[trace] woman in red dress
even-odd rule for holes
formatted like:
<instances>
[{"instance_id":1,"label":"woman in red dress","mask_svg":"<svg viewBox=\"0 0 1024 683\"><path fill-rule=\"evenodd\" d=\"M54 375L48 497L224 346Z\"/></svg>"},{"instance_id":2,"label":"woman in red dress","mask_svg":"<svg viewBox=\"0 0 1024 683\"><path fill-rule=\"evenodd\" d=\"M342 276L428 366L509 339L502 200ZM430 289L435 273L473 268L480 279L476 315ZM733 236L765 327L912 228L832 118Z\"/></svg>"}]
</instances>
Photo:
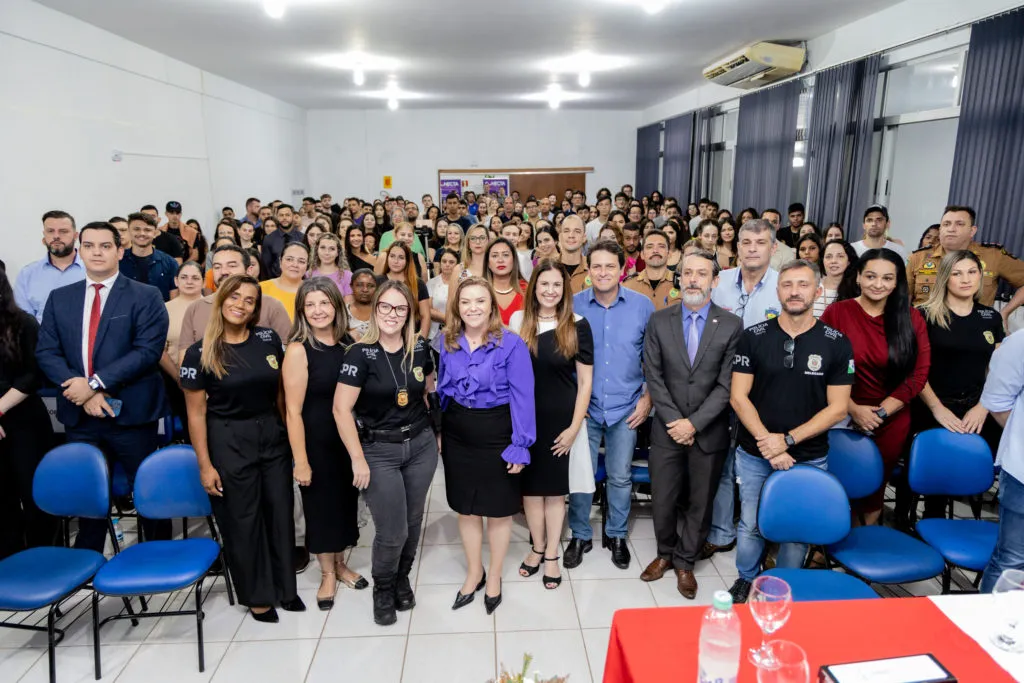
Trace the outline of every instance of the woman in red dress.
<instances>
[{"instance_id":1,"label":"woman in red dress","mask_svg":"<svg viewBox=\"0 0 1024 683\"><path fill-rule=\"evenodd\" d=\"M508 326L513 313L523 310L524 302L524 294L527 284L521 277L515 247L510 240L500 236L489 243L485 253L485 278L494 288L503 325Z\"/></svg>"},{"instance_id":2,"label":"woman in red dress","mask_svg":"<svg viewBox=\"0 0 1024 683\"><path fill-rule=\"evenodd\" d=\"M884 463L884 481L880 489L870 496L855 503L855 508L864 514L865 524L876 524L881 510L885 486L910 436L910 411L906 409L912 399L920 393L927 382L930 365L930 347L925 320L910 304L905 265L899 255L889 249L870 249L862 255L858 264L858 283L861 289L860 297L830 304L819 320L840 331L850 339L854 351L855 377L849 408L852 426L870 434L878 447Z\"/></svg>"}]
</instances>

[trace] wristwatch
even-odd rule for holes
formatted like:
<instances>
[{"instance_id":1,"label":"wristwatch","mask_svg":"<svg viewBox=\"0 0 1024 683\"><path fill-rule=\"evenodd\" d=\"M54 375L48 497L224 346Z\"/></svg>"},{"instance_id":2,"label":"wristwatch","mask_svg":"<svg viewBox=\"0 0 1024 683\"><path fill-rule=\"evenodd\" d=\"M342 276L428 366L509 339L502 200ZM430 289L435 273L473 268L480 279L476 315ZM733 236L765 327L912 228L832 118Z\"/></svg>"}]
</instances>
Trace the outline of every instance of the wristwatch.
<instances>
[{"instance_id":1,"label":"wristwatch","mask_svg":"<svg viewBox=\"0 0 1024 683\"><path fill-rule=\"evenodd\" d=\"M883 407L879 407L877 410L873 411L879 418L884 420L889 416L887 412Z\"/></svg>"},{"instance_id":2,"label":"wristwatch","mask_svg":"<svg viewBox=\"0 0 1024 683\"><path fill-rule=\"evenodd\" d=\"M787 448L791 448L796 446L796 441L792 435L787 432L784 436L784 440Z\"/></svg>"},{"instance_id":3,"label":"wristwatch","mask_svg":"<svg viewBox=\"0 0 1024 683\"><path fill-rule=\"evenodd\" d=\"M97 375L94 375L88 379L88 385L94 392L98 392L102 389L102 385Z\"/></svg>"}]
</instances>

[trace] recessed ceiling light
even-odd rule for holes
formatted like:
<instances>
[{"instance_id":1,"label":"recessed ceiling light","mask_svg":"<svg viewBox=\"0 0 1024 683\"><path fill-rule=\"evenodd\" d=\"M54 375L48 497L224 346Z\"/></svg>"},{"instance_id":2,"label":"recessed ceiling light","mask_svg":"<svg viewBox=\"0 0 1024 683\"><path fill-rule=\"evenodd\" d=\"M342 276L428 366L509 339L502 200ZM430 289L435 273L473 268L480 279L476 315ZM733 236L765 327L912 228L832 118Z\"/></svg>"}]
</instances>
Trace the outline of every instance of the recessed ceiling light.
<instances>
[{"instance_id":1,"label":"recessed ceiling light","mask_svg":"<svg viewBox=\"0 0 1024 683\"><path fill-rule=\"evenodd\" d=\"M612 55L599 55L585 50L568 55L546 59L539 62L536 68L555 74L578 74L583 72L594 73L609 71L623 68L631 65L632 60L628 57Z\"/></svg>"},{"instance_id":2,"label":"recessed ceiling light","mask_svg":"<svg viewBox=\"0 0 1024 683\"><path fill-rule=\"evenodd\" d=\"M337 53L317 56L312 59L313 63L325 67L346 70L369 72L384 71L393 71L401 67L401 62L395 58L369 54L358 51L351 51L344 53Z\"/></svg>"},{"instance_id":3,"label":"recessed ceiling light","mask_svg":"<svg viewBox=\"0 0 1024 683\"><path fill-rule=\"evenodd\" d=\"M283 18L286 8L285 0L263 0L263 8L265 12L270 18L277 19Z\"/></svg>"},{"instance_id":4,"label":"recessed ceiling light","mask_svg":"<svg viewBox=\"0 0 1024 683\"><path fill-rule=\"evenodd\" d=\"M586 71L581 71L578 77L578 82L580 86L585 88L589 86L591 82L591 77L590 73Z\"/></svg>"},{"instance_id":5,"label":"recessed ceiling light","mask_svg":"<svg viewBox=\"0 0 1024 683\"><path fill-rule=\"evenodd\" d=\"M365 82L365 73L360 69L355 69L353 73L353 81L356 86L362 86Z\"/></svg>"},{"instance_id":6,"label":"recessed ceiling light","mask_svg":"<svg viewBox=\"0 0 1024 683\"><path fill-rule=\"evenodd\" d=\"M641 9L649 15L653 15L659 13L665 9L671 4L675 3L677 0L605 0L605 2L613 2L617 4L630 6Z\"/></svg>"},{"instance_id":7,"label":"recessed ceiling light","mask_svg":"<svg viewBox=\"0 0 1024 683\"><path fill-rule=\"evenodd\" d=\"M557 101L559 104L587 99L587 95L581 92L567 91L557 84L550 84L547 89L537 92L520 95L516 97L519 101L538 102L542 102L551 105L552 101Z\"/></svg>"},{"instance_id":8,"label":"recessed ceiling light","mask_svg":"<svg viewBox=\"0 0 1024 683\"><path fill-rule=\"evenodd\" d=\"M387 106L389 110L393 111L399 109L399 99L392 97L387 100Z\"/></svg>"}]
</instances>

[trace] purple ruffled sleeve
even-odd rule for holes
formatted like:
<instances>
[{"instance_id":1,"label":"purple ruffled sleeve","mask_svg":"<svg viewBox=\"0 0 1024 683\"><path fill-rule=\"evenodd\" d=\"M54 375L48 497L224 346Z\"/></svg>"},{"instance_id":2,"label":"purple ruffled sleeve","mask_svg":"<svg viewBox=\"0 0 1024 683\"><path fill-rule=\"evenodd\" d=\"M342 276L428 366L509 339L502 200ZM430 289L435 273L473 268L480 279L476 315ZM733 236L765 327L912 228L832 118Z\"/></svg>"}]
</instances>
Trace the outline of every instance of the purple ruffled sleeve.
<instances>
[{"instance_id":1,"label":"purple ruffled sleeve","mask_svg":"<svg viewBox=\"0 0 1024 683\"><path fill-rule=\"evenodd\" d=\"M503 451L502 457L507 463L528 465L530 461L529 447L536 441L536 418L533 368L529 352L524 342L516 334L506 331L504 335L504 345L509 346L506 368L510 397L510 406L512 425L512 444Z\"/></svg>"}]
</instances>

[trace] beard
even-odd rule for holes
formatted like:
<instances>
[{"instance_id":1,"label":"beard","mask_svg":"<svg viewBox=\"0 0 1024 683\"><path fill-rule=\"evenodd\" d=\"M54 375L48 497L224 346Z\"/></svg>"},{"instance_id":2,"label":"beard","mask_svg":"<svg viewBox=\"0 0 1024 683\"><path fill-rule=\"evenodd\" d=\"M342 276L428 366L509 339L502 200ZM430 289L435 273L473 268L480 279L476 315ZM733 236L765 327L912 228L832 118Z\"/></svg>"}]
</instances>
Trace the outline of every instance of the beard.
<instances>
[{"instance_id":1,"label":"beard","mask_svg":"<svg viewBox=\"0 0 1024 683\"><path fill-rule=\"evenodd\" d=\"M802 300L788 300L783 305L783 309L787 314L795 316L802 315L812 308L813 304L813 300L810 302L806 302Z\"/></svg>"},{"instance_id":2,"label":"beard","mask_svg":"<svg viewBox=\"0 0 1024 683\"><path fill-rule=\"evenodd\" d=\"M74 252L74 243L66 244L60 241L55 241L47 245L48 252L53 256L60 258L66 257L70 255Z\"/></svg>"},{"instance_id":3,"label":"beard","mask_svg":"<svg viewBox=\"0 0 1024 683\"><path fill-rule=\"evenodd\" d=\"M683 291L682 298L684 303L688 306L695 306L702 305L708 298L711 292L710 288L706 289L694 290L687 289Z\"/></svg>"}]
</instances>

